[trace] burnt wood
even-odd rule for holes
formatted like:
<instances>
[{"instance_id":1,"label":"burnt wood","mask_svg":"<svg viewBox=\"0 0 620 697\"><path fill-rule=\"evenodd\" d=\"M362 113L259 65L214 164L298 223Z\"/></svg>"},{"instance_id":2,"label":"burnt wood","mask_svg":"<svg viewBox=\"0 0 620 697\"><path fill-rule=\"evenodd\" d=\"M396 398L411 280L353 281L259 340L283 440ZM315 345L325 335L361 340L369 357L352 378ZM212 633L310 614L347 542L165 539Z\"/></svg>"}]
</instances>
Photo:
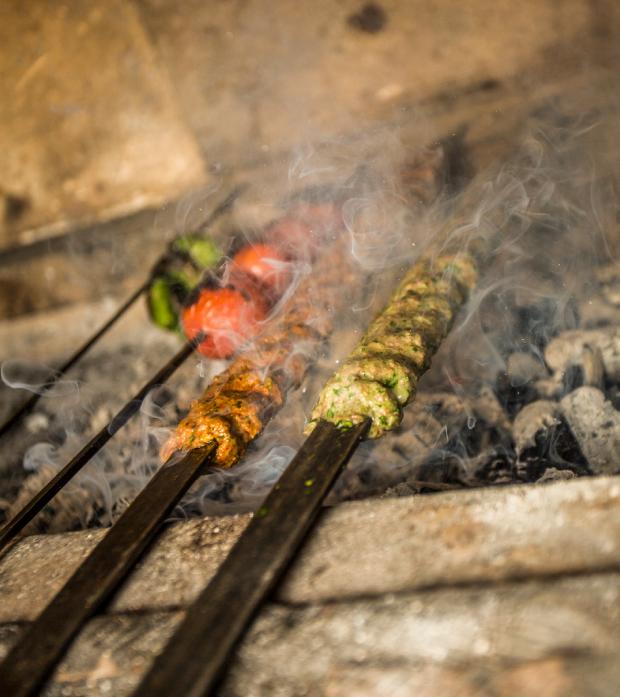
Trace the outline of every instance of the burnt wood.
<instances>
[{"instance_id":1,"label":"burnt wood","mask_svg":"<svg viewBox=\"0 0 620 697\"><path fill-rule=\"evenodd\" d=\"M216 447L214 443L189 452L178 462L164 465L74 573L37 619L24 633L0 666L0 696L5 697L31 697L37 693L71 641L85 623L110 597L133 567L154 537L161 525L192 484L208 465Z\"/></svg>"}]
</instances>

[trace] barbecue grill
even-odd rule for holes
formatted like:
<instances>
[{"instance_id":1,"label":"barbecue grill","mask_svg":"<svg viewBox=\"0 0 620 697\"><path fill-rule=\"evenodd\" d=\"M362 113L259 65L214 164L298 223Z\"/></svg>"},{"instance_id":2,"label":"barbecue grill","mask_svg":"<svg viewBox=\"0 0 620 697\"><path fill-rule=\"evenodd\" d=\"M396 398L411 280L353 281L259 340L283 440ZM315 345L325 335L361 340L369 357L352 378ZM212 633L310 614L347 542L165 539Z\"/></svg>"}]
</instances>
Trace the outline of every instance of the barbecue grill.
<instances>
[{"instance_id":1,"label":"barbecue grill","mask_svg":"<svg viewBox=\"0 0 620 697\"><path fill-rule=\"evenodd\" d=\"M415 383L408 382L429 368L431 354L439 348L456 312L476 283L477 269L489 261L499 244L511 238L510 227L519 230L532 195L523 195L523 183L504 173L497 180L499 189L504 178L509 182L500 193L489 197L495 204L481 212L476 198L488 193L486 183L473 184L432 244L403 279L386 311L373 322L361 343L324 389L313 417L313 431L240 538L224 565L201 595L136 694L205 694L213 689L227 659L259 605L276 582L312 524L333 483L365 434L377 436L394 427L376 398L350 417L347 409L360 409L364 401L332 396L355 388L357 379L365 391L373 379L367 358L392 366L400 382L377 382L404 404L413 395ZM219 436L209 436L197 442L181 460L173 458L161 468L8 655L0 673L3 693L24 697L35 694L78 630L111 596L153 540L165 519L206 467L215 463ZM2 530L1 544L5 547L72 477L133 416L152 387L165 381L191 354L204 337L200 334L195 342L188 342L138 393ZM128 309L139 294L134 293L113 317L66 363L69 367ZM235 191L214 208L213 219L233 204L240 191ZM33 404L33 398L3 428L7 432ZM377 343L391 347L387 364L373 348ZM289 303L294 312L305 292L303 283ZM329 246L327 258L331 264L334 250ZM258 349L252 344L247 355L254 355ZM403 334L398 321L404 321L407 333ZM236 380L235 361L229 375ZM279 370L277 361L267 370ZM245 399L240 391L234 399Z\"/></svg>"},{"instance_id":2,"label":"barbecue grill","mask_svg":"<svg viewBox=\"0 0 620 697\"><path fill-rule=\"evenodd\" d=\"M187 689L203 693L211 688L222 669L225 660L264 596L271 589L312 523L334 480L369 427L370 419L356 425L350 424L345 428L321 421L270 496L260 508L253 524L249 526L221 574L205 592L209 598L222 593L222 601L208 604L218 612L229 612L231 602L239 606L234 625L225 625L216 616L198 623L188 622L180 637L195 649L196 635L204 636L206 620L211 643L205 645L200 659L194 664L200 675L187 674ZM216 440L193 449L179 462L173 462L163 467L80 568L35 625L8 657L0 677L6 694L25 695L34 694L79 628L108 598L139 558L175 505L204 469L214 461ZM3 528L0 543L5 547L53 497L135 413L152 387L166 380L193 351L196 343L188 342L90 442ZM166 695L178 682L177 659L165 660L167 670L155 669L142 688L148 695L157 690ZM78 360L132 304L149 284L144 284L90 340L47 381L50 385ZM37 401L31 397L3 427L3 432L9 431ZM410 172L406 184L424 195L427 184L424 169L418 184ZM227 209L239 193L237 189L213 210L212 219ZM219 638L209 626L226 630Z\"/></svg>"},{"instance_id":3,"label":"barbecue grill","mask_svg":"<svg viewBox=\"0 0 620 697\"><path fill-rule=\"evenodd\" d=\"M593 120L569 117L561 104L527 111L526 139L510 139L510 152L470 136L473 121L487 110L483 102L499 88L495 80L481 81L473 91L482 101L470 113L465 127L453 120L442 139L433 138L408 167L392 167L394 143L403 136L394 121L369 133L361 129L342 138L340 160L362 154L339 184L329 184L330 166L310 172L310 155L294 152L286 157L285 195L263 209L286 211L327 201L342 209L342 224L317 253L303 256L304 270L282 297L269 298L274 314L263 333L245 343L197 401L164 446L165 461L32 623L22 632L0 665L0 695L23 697L38 695L88 621L109 605L120 588L162 536L165 524L189 491L217 466L235 468L278 410L287 413L287 397L301 388L316 398L305 439L212 578L202 588L153 664L142 673L134 695L214 695L239 643L274 592L283 593L281 582L317 521L337 482L345 489L350 460L373 453L380 459L383 446L368 442L382 436L400 444L404 430L393 432L403 418L441 426L440 409L424 386L416 403L417 385L437 352L443 369L468 336L469 321L490 298L496 303L490 316L511 322L523 306L513 296L505 305L498 262L512 274L522 238L532 234L551 250L574 241L576 233L559 228L608 227L592 191L613 192L614 176L597 177L590 190L593 213L583 207L583 180L568 183L558 174L578 163L582 147L573 143L593 128ZM476 448L487 458L476 469L498 485L507 469L510 481L542 481L558 468L573 475L612 474L617 404L615 362L617 336L594 318L581 323L572 301L555 298L530 304L504 334L512 363L472 404L460 370L443 375L466 418L455 439L445 426L445 446L417 440L425 455L423 468L405 484L413 491L447 488ZM106 423L0 528L0 563L23 545L28 527L150 401L155 391L204 347L210 333L202 331L189 337ZM40 388L0 425L0 439L18 435L42 396L50 392L102 342L152 288L152 276L143 281L96 331L56 369L40 381ZM218 190L194 227L207 228L245 204L257 187L248 177ZM359 311L356 341L330 359L331 376L315 367L346 303ZM391 25L390 12L369 2L347 17L347 26L367 39ZM393 245L398 263L376 252L377 211L367 204L375 196L407 232L411 249L403 253L402 236L383 229L382 246ZM199 427L220 416L223 402L240 400L226 416L227 430L196 437ZM588 247L575 247L575 256L610 257L606 240L596 230ZM616 571L614 543L588 562L601 573ZM242 228L238 238L253 243L280 218L269 213L248 237ZM310 281L327 270L333 279L335 266L339 275L326 289L323 304ZM615 278L613 269L603 266L598 279L612 306ZM302 356L292 369L293 338L275 341L268 331L284 336L299 332ZM528 561L521 560L498 578L527 578ZM195 293L225 283L211 271L202 278ZM542 575L562 574L573 567L555 559L556 568L540 566ZM416 120L408 112L395 118L408 134ZM606 446L593 445L589 424L597 423ZM312 325L303 314L310 305L325 324ZM400 88L388 85L376 99L390 101ZM476 572L462 571L457 583L477 581ZM240 374L255 386L244 390L234 386ZM521 354L513 348L525 335L530 343ZM241 415L254 418L253 428L241 429ZM344 682L355 693L358 677L348 675ZM431 572L420 588L440 582ZM405 137L394 150L410 154ZM482 655L489 649L481 639L475 649ZM389 150L387 174L380 153ZM462 351L471 362L477 358L473 349ZM379 478L374 491L388 488ZM459 335L449 333L456 321ZM495 263L495 275L484 274ZM497 328L484 326L485 336Z\"/></svg>"}]
</instances>

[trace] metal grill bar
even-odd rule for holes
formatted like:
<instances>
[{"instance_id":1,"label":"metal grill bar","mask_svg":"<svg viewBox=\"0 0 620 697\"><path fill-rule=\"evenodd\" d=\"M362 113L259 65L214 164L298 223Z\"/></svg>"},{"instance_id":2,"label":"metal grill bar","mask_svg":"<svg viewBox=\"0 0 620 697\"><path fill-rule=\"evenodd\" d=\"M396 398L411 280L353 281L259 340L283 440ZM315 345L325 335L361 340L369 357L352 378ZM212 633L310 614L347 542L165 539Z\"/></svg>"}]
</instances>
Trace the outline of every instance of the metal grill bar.
<instances>
[{"instance_id":1,"label":"metal grill bar","mask_svg":"<svg viewBox=\"0 0 620 697\"><path fill-rule=\"evenodd\" d=\"M0 552L44 507L132 417L139 409L144 399L152 388L166 381L191 354L194 349L194 343L188 342L133 396L111 420L108 425L104 426L40 491L0 530Z\"/></svg>"},{"instance_id":2,"label":"metal grill bar","mask_svg":"<svg viewBox=\"0 0 620 697\"><path fill-rule=\"evenodd\" d=\"M328 422L320 422L299 451L237 542L215 576L188 611L185 619L132 697L203 697L210 694L235 646L263 600L276 584L311 527L327 494L369 427L367 421L348 431L341 431Z\"/></svg>"},{"instance_id":3,"label":"metal grill bar","mask_svg":"<svg viewBox=\"0 0 620 697\"><path fill-rule=\"evenodd\" d=\"M0 696L5 697L31 697L36 694L70 642L85 622L95 613L117 588L152 540L160 526L184 494L209 463L215 444L189 452L179 463L162 467L121 517L94 549L33 624L28 628L0 666Z\"/></svg>"},{"instance_id":4,"label":"metal grill bar","mask_svg":"<svg viewBox=\"0 0 620 697\"><path fill-rule=\"evenodd\" d=\"M0 428L0 438L17 425L24 416L32 410L42 396L46 392L87 353L90 348L125 314L148 287L151 279L147 279L117 310L111 318L99 329L64 363L47 377L41 393L32 394ZM247 184L241 184L234 188L226 198L216 206L200 225L202 227L212 224L215 220L228 210L243 191L247 188Z\"/></svg>"}]
</instances>

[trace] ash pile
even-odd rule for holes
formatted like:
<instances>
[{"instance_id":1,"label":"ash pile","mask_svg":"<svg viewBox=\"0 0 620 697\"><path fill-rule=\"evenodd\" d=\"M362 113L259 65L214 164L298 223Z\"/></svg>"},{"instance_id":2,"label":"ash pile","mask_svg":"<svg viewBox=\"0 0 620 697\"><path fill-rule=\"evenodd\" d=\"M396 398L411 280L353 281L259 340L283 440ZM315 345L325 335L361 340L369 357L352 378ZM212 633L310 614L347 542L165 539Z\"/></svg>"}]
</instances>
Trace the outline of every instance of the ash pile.
<instances>
[{"instance_id":1,"label":"ash pile","mask_svg":"<svg viewBox=\"0 0 620 697\"><path fill-rule=\"evenodd\" d=\"M178 347L177 340L150 327L143 308L139 307L115 336L82 359L69 375L62 378L48 391L43 392L45 378L50 373L50 363L13 360L4 363L2 372L5 383L2 393L10 414L23 400L23 393L40 393L41 397L32 413L26 415L19 427L8 432L0 443L0 455L3 465L0 471L0 515L8 519L34 496L94 434L110 425L123 403L125 395L135 394L161 366L162 358L173 354ZM132 501L157 468L158 449L169 430L162 428L162 420L182 414L182 408L199 389L204 379L194 363L185 368L171 385L156 387L142 404L139 413L108 446L96 454L88 466L47 505L29 527L29 532L52 533L111 525ZM148 343L150 351L144 351L144 342Z\"/></svg>"},{"instance_id":2,"label":"ash pile","mask_svg":"<svg viewBox=\"0 0 620 697\"><path fill-rule=\"evenodd\" d=\"M590 475L608 475L620 472L620 304L596 302L596 314L579 322L577 304L571 305L551 338L536 342L536 326L542 318L549 322L554 311L546 302L521 306L514 297L514 305L502 308L523 331L516 339L521 350L502 351L503 338L491 334L490 339L505 363L493 382L474 385L450 381L447 375L435 374L437 385L420 392L392 438L364 445L336 489L339 499L381 494L403 496L442 490L506 484L544 482ZM595 301L586 301L584 311L590 312ZM610 267L601 269L601 275L609 274Z\"/></svg>"}]
</instances>

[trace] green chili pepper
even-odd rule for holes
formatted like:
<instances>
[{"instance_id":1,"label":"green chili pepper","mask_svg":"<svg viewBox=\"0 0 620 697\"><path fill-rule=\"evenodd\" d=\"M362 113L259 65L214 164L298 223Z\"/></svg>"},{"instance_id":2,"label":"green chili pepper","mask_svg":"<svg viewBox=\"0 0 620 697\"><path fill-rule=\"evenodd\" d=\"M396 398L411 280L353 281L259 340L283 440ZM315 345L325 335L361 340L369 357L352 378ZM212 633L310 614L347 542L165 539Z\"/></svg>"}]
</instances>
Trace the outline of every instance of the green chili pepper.
<instances>
[{"instance_id":1,"label":"green chili pepper","mask_svg":"<svg viewBox=\"0 0 620 697\"><path fill-rule=\"evenodd\" d=\"M151 318L155 324L167 330L180 331L179 318L184 305L193 289L199 284L205 272L215 267L222 258L223 254L216 242L209 237L198 233L191 233L177 238L170 243L167 253L159 260L152 272L152 278L148 292L148 307Z\"/></svg>"}]
</instances>

